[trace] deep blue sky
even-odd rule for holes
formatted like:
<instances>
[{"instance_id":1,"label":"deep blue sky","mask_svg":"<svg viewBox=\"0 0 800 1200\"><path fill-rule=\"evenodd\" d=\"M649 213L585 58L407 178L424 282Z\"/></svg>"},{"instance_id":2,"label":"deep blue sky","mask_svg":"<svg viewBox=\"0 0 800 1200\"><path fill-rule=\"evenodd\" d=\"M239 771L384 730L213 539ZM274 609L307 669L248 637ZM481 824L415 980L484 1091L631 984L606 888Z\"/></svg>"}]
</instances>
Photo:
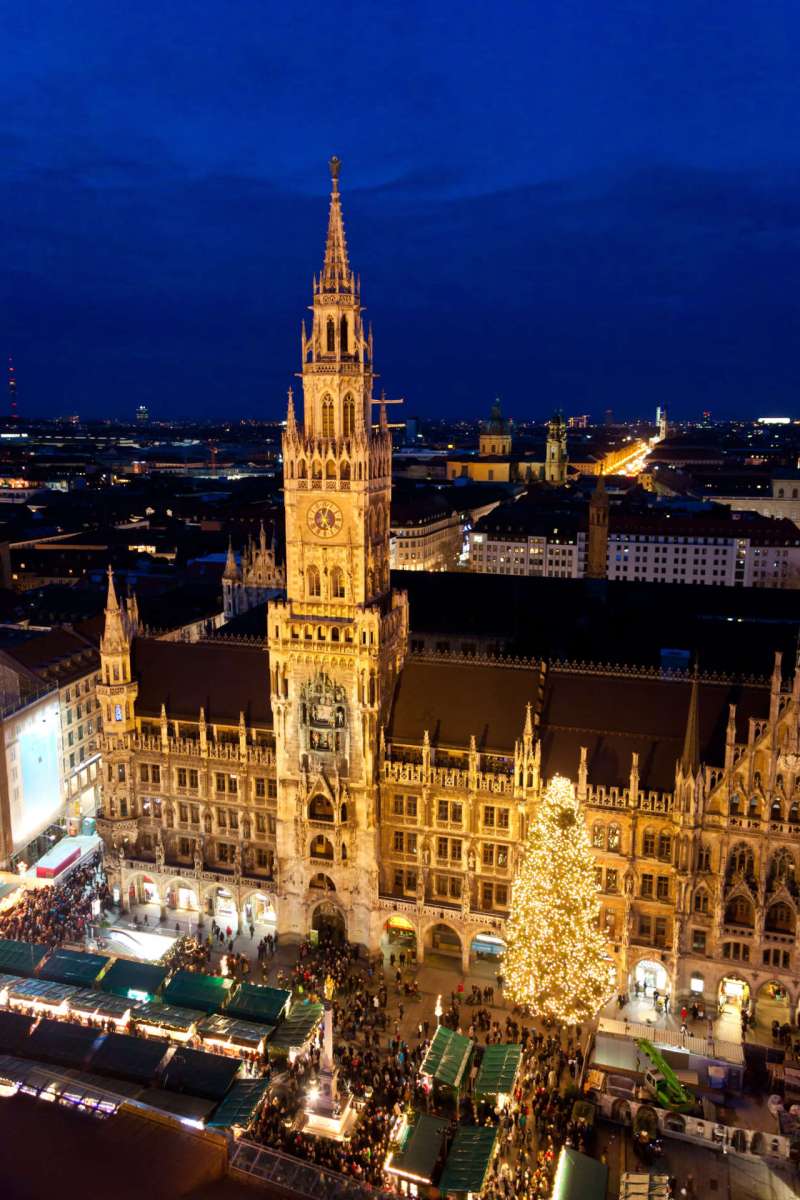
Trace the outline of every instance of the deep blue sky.
<instances>
[{"instance_id":1,"label":"deep blue sky","mask_svg":"<svg viewBox=\"0 0 800 1200\"><path fill-rule=\"evenodd\" d=\"M299 325L321 257L327 206L327 157L340 154L348 241L375 329L377 364L389 394L407 396L409 412L475 415L487 409L495 392L518 419L543 418L553 406L629 417L665 401L677 418L710 408L716 416L798 413L798 281L800 277L800 7L795 0L532 0L524 2L278 4L267 0L48 0L0 1L0 239L0 351L15 354L23 414L127 415L142 401L157 415L282 416L286 389L298 365Z\"/></svg>"}]
</instances>

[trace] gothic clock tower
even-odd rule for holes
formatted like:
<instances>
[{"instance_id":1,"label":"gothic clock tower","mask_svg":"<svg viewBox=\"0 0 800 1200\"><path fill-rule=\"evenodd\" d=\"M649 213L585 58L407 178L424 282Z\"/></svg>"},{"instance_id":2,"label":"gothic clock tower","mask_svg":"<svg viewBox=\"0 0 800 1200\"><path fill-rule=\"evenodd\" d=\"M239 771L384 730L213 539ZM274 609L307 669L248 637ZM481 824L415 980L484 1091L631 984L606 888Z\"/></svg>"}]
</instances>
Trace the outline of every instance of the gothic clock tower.
<instances>
[{"instance_id":1,"label":"gothic clock tower","mask_svg":"<svg viewBox=\"0 0 800 1200\"><path fill-rule=\"evenodd\" d=\"M286 600L270 603L268 614L271 700L275 726L278 777L277 838L279 881L279 930L296 936L332 923L351 940L375 948L381 932L378 912L377 741L395 680L404 660L408 628L407 597L389 587L389 541L391 478L391 440L383 408L376 428L372 422L372 336L364 333L359 282L349 266L339 191L340 161L330 160L332 187L324 262L319 278L314 278L311 331L301 328L303 417L298 423L290 390L283 451L286 534Z\"/></svg>"}]
</instances>

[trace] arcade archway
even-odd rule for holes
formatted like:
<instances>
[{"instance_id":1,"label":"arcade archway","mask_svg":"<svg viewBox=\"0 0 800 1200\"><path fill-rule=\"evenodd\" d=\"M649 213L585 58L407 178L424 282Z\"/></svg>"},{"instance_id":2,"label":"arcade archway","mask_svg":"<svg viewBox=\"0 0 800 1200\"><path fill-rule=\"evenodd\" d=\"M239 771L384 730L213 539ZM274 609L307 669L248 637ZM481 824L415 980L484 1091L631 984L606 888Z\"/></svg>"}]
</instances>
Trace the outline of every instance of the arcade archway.
<instances>
[{"instance_id":1,"label":"arcade archway","mask_svg":"<svg viewBox=\"0 0 800 1200\"><path fill-rule=\"evenodd\" d=\"M227 937L237 937L239 932L239 916L236 895L227 888L214 884L206 893L206 904L208 916L214 918Z\"/></svg>"},{"instance_id":2,"label":"arcade archway","mask_svg":"<svg viewBox=\"0 0 800 1200\"><path fill-rule=\"evenodd\" d=\"M165 903L171 909L186 912L197 913L200 907L197 892L188 880L180 878L174 878L168 882L165 891Z\"/></svg>"},{"instance_id":3,"label":"arcade archway","mask_svg":"<svg viewBox=\"0 0 800 1200\"><path fill-rule=\"evenodd\" d=\"M764 1030L769 1030L776 1020L780 1026L792 1023L792 1010L790 998L786 986L777 981L773 980L761 985L755 993L755 1023Z\"/></svg>"},{"instance_id":4,"label":"arcade archway","mask_svg":"<svg viewBox=\"0 0 800 1200\"><path fill-rule=\"evenodd\" d=\"M277 923L277 916L272 895L257 891L249 894L245 899L243 907L243 916L246 924L256 926L264 925L274 927Z\"/></svg>"},{"instance_id":5,"label":"arcade archway","mask_svg":"<svg viewBox=\"0 0 800 1200\"><path fill-rule=\"evenodd\" d=\"M312 932L316 934L320 942L339 943L345 941L347 934L346 923L344 915L337 905L329 901L323 901L316 906L312 915L311 926Z\"/></svg>"},{"instance_id":6,"label":"arcade archway","mask_svg":"<svg viewBox=\"0 0 800 1200\"><path fill-rule=\"evenodd\" d=\"M449 959L462 960L462 944L460 936L452 927L443 923L435 923L427 929L425 936L425 953L427 959L431 953L440 955Z\"/></svg>"}]
</instances>

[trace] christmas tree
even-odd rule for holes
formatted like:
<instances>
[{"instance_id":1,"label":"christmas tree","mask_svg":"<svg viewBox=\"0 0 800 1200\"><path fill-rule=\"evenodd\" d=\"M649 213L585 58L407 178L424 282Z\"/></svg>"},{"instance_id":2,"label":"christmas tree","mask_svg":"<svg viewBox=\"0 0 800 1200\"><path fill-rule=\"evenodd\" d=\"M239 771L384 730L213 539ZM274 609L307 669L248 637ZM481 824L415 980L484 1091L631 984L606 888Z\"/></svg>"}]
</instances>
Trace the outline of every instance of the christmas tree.
<instances>
[{"instance_id":1,"label":"christmas tree","mask_svg":"<svg viewBox=\"0 0 800 1200\"><path fill-rule=\"evenodd\" d=\"M584 820L572 783L562 776L552 778L539 803L535 819L531 821L524 855L513 888L511 910L506 933L507 948L504 967L506 995L536 1015L547 1016L562 1024L577 1024L593 1017L611 992L611 961L605 936L598 929L599 902L594 860Z\"/></svg>"}]
</instances>

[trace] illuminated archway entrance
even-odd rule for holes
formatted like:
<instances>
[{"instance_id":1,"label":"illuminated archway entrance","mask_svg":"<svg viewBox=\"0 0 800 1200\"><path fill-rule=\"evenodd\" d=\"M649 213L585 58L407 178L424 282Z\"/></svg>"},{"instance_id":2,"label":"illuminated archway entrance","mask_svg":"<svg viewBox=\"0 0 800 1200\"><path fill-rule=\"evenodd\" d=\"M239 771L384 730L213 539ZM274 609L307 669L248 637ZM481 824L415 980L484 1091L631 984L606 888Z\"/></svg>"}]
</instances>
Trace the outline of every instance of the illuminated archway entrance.
<instances>
[{"instance_id":1,"label":"illuminated archway entrance","mask_svg":"<svg viewBox=\"0 0 800 1200\"><path fill-rule=\"evenodd\" d=\"M744 980L734 976L726 976L719 983L718 1001L720 1015L725 1011L729 1012L734 1011L738 1013L749 1006L751 991L749 984Z\"/></svg>"},{"instance_id":2,"label":"illuminated archway entrance","mask_svg":"<svg viewBox=\"0 0 800 1200\"><path fill-rule=\"evenodd\" d=\"M384 958L388 959L392 954L399 961L402 954L405 962L410 963L415 962L417 955L417 939L415 926L410 919L399 914L395 914L386 921L381 941Z\"/></svg>"},{"instance_id":3,"label":"illuminated archway entrance","mask_svg":"<svg viewBox=\"0 0 800 1200\"><path fill-rule=\"evenodd\" d=\"M642 997L653 997L656 990L662 998L669 989L669 976L663 964L654 960L643 959L636 964L631 974L630 991L632 995Z\"/></svg>"},{"instance_id":4,"label":"illuminated archway entrance","mask_svg":"<svg viewBox=\"0 0 800 1200\"><path fill-rule=\"evenodd\" d=\"M233 892L222 886L214 885L208 890L206 898L208 915L214 918L221 929L225 932L226 936L236 938L239 933L239 916L236 897Z\"/></svg>"},{"instance_id":5,"label":"illuminated archway entrance","mask_svg":"<svg viewBox=\"0 0 800 1200\"><path fill-rule=\"evenodd\" d=\"M471 964L483 962L492 967L498 966L504 957L506 950L506 942L496 934L490 931L481 931L473 936L470 945L470 960Z\"/></svg>"},{"instance_id":6,"label":"illuminated archway entrance","mask_svg":"<svg viewBox=\"0 0 800 1200\"><path fill-rule=\"evenodd\" d=\"M277 916L272 897L262 892L253 892L246 898L243 908L243 915L245 924L275 926L277 923Z\"/></svg>"},{"instance_id":7,"label":"illuminated archway entrance","mask_svg":"<svg viewBox=\"0 0 800 1200\"><path fill-rule=\"evenodd\" d=\"M441 923L435 923L428 928L425 937L425 949L426 959L432 953L445 957L450 960L462 960L462 943L458 932L448 925Z\"/></svg>"},{"instance_id":8,"label":"illuminated archway entrance","mask_svg":"<svg viewBox=\"0 0 800 1200\"><path fill-rule=\"evenodd\" d=\"M790 998L786 986L774 980L761 985L755 995L755 1023L764 1030L769 1030L776 1020L780 1026L792 1023L792 1015Z\"/></svg>"}]
</instances>

